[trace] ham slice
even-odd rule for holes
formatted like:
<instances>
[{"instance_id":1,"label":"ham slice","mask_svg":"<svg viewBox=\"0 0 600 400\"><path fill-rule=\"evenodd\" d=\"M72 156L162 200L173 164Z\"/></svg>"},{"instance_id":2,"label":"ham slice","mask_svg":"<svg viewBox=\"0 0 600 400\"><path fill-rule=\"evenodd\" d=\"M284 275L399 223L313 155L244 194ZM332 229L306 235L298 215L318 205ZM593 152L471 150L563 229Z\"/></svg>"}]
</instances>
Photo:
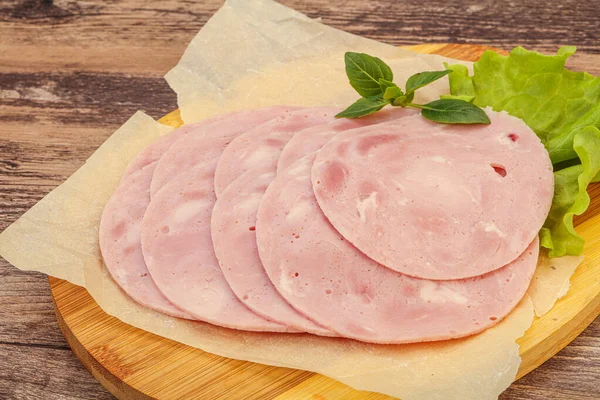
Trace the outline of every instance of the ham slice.
<instances>
[{"instance_id":1,"label":"ham slice","mask_svg":"<svg viewBox=\"0 0 600 400\"><path fill-rule=\"evenodd\" d=\"M172 304L158 289L150 275L142 254L141 243L141 226L143 217L150 201L150 186L159 158L177 141L188 134L199 132L215 122L228 116L217 116L195 124L186 125L171 132L147 146L130 162L123 175L119 186L105 207L99 227L99 242L104 262L110 274L120 287L133 299L146 307L177 317L189 319L195 319Z\"/></svg>"},{"instance_id":2,"label":"ham slice","mask_svg":"<svg viewBox=\"0 0 600 400\"><path fill-rule=\"evenodd\" d=\"M459 279L481 275L499 268L516 259L536 237L550 209L554 190L552 167L548 154L537 136L520 120L507 114L488 111L491 125L462 126L437 124L418 117L408 117L392 122L340 133L328 142L319 152L312 171L312 181L316 197L323 212L341 235L372 259L391 269L415 277L438 280Z\"/></svg>"},{"instance_id":3,"label":"ham slice","mask_svg":"<svg viewBox=\"0 0 600 400\"><path fill-rule=\"evenodd\" d=\"M265 168L254 168L247 171L226 188L216 202L212 213L211 226L212 239L215 253L222 271L232 290L243 303L255 312L263 317L299 330L320 335L333 336L332 332L314 323L293 309L279 294L269 279L258 256L255 233L256 216L261 199L266 189L275 176L271 165Z\"/></svg>"},{"instance_id":4,"label":"ham slice","mask_svg":"<svg viewBox=\"0 0 600 400\"><path fill-rule=\"evenodd\" d=\"M279 294L269 279L263 267L257 252L255 233L256 216L261 199L266 189L275 176L275 167L271 157L256 159L256 164L227 186L220 195L213 210L211 222L211 230L214 249L222 271L230 286L239 299L252 310L264 317L300 330L321 335L332 335L332 333L314 323L294 310ZM248 140L246 145L252 145L251 151L257 154L270 154L273 158L277 158L277 148L272 147L272 143L285 144L283 155L288 148L290 157L297 157L302 152L310 152L313 146L316 150L331 137L341 131L400 117L412 113L397 109L359 120L340 119L311 127L296 133L281 129L282 124L277 124L277 129L270 133L265 130L271 123L259 127L260 131L268 135L268 140ZM295 140L299 136L303 140Z\"/></svg>"},{"instance_id":5,"label":"ham slice","mask_svg":"<svg viewBox=\"0 0 600 400\"><path fill-rule=\"evenodd\" d=\"M296 331L283 325L266 320L254 313L240 302L232 291L221 271L214 253L210 230L211 213L216 199L213 187L214 174L217 158L212 158L193 168L182 171L174 179L153 195L152 200L144 216L141 235L143 255L151 275L159 289L174 304L199 320L230 328L253 331L270 331L275 332ZM222 149L223 144L220 136L205 137L205 143L200 147L207 148Z\"/></svg>"},{"instance_id":6,"label":"ham slice","mask_svg":"<svg viewBox=\"0 0 600 400\"><path fill-rule=\"evenodd\" d=\"M419 111L415 109L403 108L390 108L361 118L351 119L344 118L338 119L326 125L318 125L314 127L306 129L295 134L285 146L279 158L277 165L277 171L281 171L299 159L323 147L332 137L341 132L346 130L359 128L417 114Z\"/></svg>"},{"instance_id":7,"label":"ham slice","mask_svg":"<svg viewBox=\"0 0 600 400\"><path fill-rule=\"evenodd\" d=\"M141 226L144 213L150 201L150 185L156 161L130 174L123 180L106 205L102 215L99 230L99 241L103 259L109 272L117 284L135 301L144 306L169 315L181 318L194 319L190 315L173 305L159 290L150 276L142 254L141 243Z\"/></svg>"},{"instance_id":8,"label":"ham slice","mask_svg":"<svg viewBox=\"0 0 600 400\"><path fill-rule=\"evenodd\" d=\"M326 330L295 311L279 294L269 279L263 267L257 252L255 232L256 216L261 199L266 189L275 176L275 168L271 158L257 159L256 164L227 186L220 195L213 210L211 222L211 230L214 249L222 271L230 286L239 299L252 310L264 317L300 330L321 335L332 335L331 331ZM246 142L253 144L252 151L262 154L271 152L273 157L277 157L276 148L271 147L271 143L283 144L289 140L281 156L289 153L289 158L301 157L301 152L310 152L313 147L317 149L334 135L346 129L350 129L400 117L411 113L400 110L392 110L377 117L373 116L358 120L340 119L324 124L317 125L298 132L291 137L287 130L278 130L269 134L268 140L255 140ZM262 130L265 126L260 126L261 132L267 132Z\"/></svg>"},{"instance_id":9,"label":"ham slice","mask_svg":"<svg viewBox=\"0 0 600 400\"><path fill-rule=\"evenodd\" d=\"M275 170L280 154L287 142L298 132L316 125L324 124L334 120L334 115L340 111L335 108L308 108L292 112L283 119L273 119L238 137L229 144L218 161L214 184L217 197L232 182L243 173L256 165L267 166L271 164Z\"/></svg>"},{"instance_id":10,"label":"ham slice","mask_svg":"<svg viewBox=\"0 0 600 400\"><path fill-rule=\"evenodd\" d=\"M268 155L268 157L256 157L254 165L226 187L219 196L212 213L211 228L214 249L222 271L230 286L239 299L252 310L266 318L304 331L320 335L333 335L333 333L316 324L297 312L281 297L268 278L258 255L254 229L256 221L256 216L262 195L275 176L275 161L282 144L288 149L287 141L292 142L298 135L304 139L296 142L293 151L294 157L316 143L319 147L335 134L343 130L375 123L404 115L402 112L384 112L381 116L355 120L341 119L318 125L296 132L306 122L305 113L298 113L300 126L297 117L289 119L286 124L275 121L262 125L253 132L243 136L254 137L240 142L240 153ZM242 142L251 149L242 151ZM275 129L269 131L274 125Z\"/></svg>"},{"instance_id":11,"label":"ham slice","mask_svg":"<svg viewBox=\"0 0 600 400\"><path fill-rule=\"evenodd\" d=\"M212 118L197 124L189 124L174 130L168 134L159 138L154 142L144 148L130 163L126 169L120 181L122 181L132 174L138 171L149 164L156 163L161 157L177 140L191 132L195 132L201 130L205 125L213 122L220 118Z\"/></svg>"},{"instance_id":12,"label":"ham slice","mask_svg":"<svg viewBox=\"0 0 600 400\"><path fill-rule=\"evenodd\" d=\"M204 124L183 140L175 142L161 157L155 171L151 186L151 196L182 172L202 164L207 160L211 160L219 157L225 147L236 137L272 119L282 120L288 117L291 111L297 110L297 107L274 106L253 110L236 112L212 119L210 123Z\"/></svg>"},{"instance_id":13,"label":"ham slice","mask_svg":"<svg viewBox=\"0 0 600 400\"><path fill-rule=\"evenodd\" d=\"M259 255L271 281L283 297L295 308L311 319L343 336L372 343L405 343L442 340L467 336L491 327L509 313L524 295L535 270L538 252L538 241L536 237L523 254L510 264L491 273L470 279L450 281L436 281L413 278L384 267L367 257L341 236L321 211L313 192L310 176L314 155L309 155L278 174L265 193L258 212L256 230Z\"/></svg>"}]
</instances>

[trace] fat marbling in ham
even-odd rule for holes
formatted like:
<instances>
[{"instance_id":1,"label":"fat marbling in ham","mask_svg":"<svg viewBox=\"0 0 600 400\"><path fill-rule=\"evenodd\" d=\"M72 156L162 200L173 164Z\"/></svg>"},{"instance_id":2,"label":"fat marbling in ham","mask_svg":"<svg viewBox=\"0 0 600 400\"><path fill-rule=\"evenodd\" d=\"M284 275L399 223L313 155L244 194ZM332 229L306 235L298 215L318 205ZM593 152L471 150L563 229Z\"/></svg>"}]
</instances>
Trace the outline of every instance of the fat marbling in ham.
<instances>
[{"instance_id":1,"label":"fat marbling in ham","mask_svg":"<svg viewBox=\"0 0 600 400\"><path fill-rule=\"evenodd\" d=\"M254 168L247 171L232 183L221 193L213 209L211 223L211 230L214 249L222 271L231 288L241 301L255 312L263 317L295 328L299 330L321 335L331 336L333 333L316 324L292 308L279 294L269 279L261 263L256 246L255 225L259 204L266 189L275 176L274 167L270 165L263 168Z\"/></svg>"},{"instance_id":2,"label":"fat marbling in ham","mask_svg":"<svg viewBox=\"0 0 600 400\"><path fill-rule=\"evenodd\" d=\"M256 165L273 165L274 170L280 155L287 142L299 131L318 125L334 121L334 115L341 110L333 108L320 108L316 107L298 110L287 115L285 119L275 119L259 126L253 130L239 136L229 144L219 159L215 175L215 190L217 197L232 182L243 173Z\"/></svg>"},{"instance_id":3,"label":"fat marbling in ham","mask_svg":"<svg viewBox=\"0 0 600 400\"><path fill-rule=\"evenodd\" d=\"M200 129L195 129L193 133L183 140L178 140L164 152L157 165L151 185L151 196L179 174L198 165L202 164L207 160L211 160L220 156L224 148L234 139L241 134L250 130L270 120L283 120L293 111L299 109L296 107L273 106L259 109L242 111L231 113L224 116L209 119L207 123L201 123Z\"/></svg>"},{"instance_id":4,"label":"fat marbling in ham","mask_svg":"<svg viewBox=\"0 0 600 400\"><path fill-rule=\"evenodd\" d=\"M314 127L306 129L295 134L285 146L279 158L277 165L277 171L281 171L302 157L320 149L334 136L343 131L358 128L392 120L396 120L403 117L416 114L418 111L414 109L400 108L391 108L365 117L353 119L340 118L326 125L318 125Z\"/></svg>"},{"instance_id":5,"label":"fat marbling in ham","mask_svg":"<svg viewBox=\"0 0 600 400\"><path fill-rule=\"evenodd\" d=\"M173 316L182 318L193 319L190 315L175 306L159 291L150 275L142 254L141 241L141 228L143 216L150 201L150 184L156 161L143 167L135 172L131 172L129 176L123 180L106 205L104 209L99 228L99 243L105 265L115 281L130 297L140 304L160 312Z\"/></svg>"},{"instance_id":6,"label":"fat marbling in ham","mask_svg":"<svg viewBox=\"0 0 600 400\"><path fill-rule=\"evenodd\" d=\"M548 214L554 191L552 166L547 152L535 133L520 120L507 114L488 111L492 124L471 126L437 124L418 117L413 117L410 125L396 125L392 122L340 133L328 142L318 153L312 172L313 187L320 207L334 227L348 240L369 257L391 269L416 277L438 280L458 279L476 276L498 269L516 259L536 237Z\"/></svg>"},{"instance_id":7,"label":"fat marbling in ham","mask_svg":"<svg viewBox=\"0 0 600 400\"><path fill-rule=\"evenodd\" d=\"M441 340L461 337L479 332L495 324L516 306L525 293L536 267L539 241L535 237L524 252L512 263L493 272L470 279L449 281L436 281L413 278L384 267L367 257L339 234L323 214L314 196L310 175L314 155L308 155L279 174L268 188L259 208L256 227L258 249L261 260L271 280L282 296L295 308L320 324L346 337L374 343L403 343Z\"/></svg>"},{"instance_id":8,"label":"fat marbling in ham","mask_svg":"<svg viewBox=\"0 0 600 400\"><path fill-rule=\"evenodd\" d=\"M281 332L292 330L284 326L267 320L254 313L241 303L230 289L218 265L214 252L210 234L210 221L212 209L216 199L212 185L216 160L187 170L155 193L145 214L142 225L142 247L143 255L149 270L157 286L172 303L200 320L221 326L252 331L270 331Z\"/></svg>"},{"instance_id":9,"label":"fat marbling in ham","mask_svg":"<svg viewBox=\"0 0 600 400\"><path fill-rule=\"evenodd\" d=\"M162 156L177 140L191 132L200 131L205 124L209 124L212 120L206 120L208 121L198 124L189 124L174 130L168 134L161 137L140 151L136 156L128 165L121 178L121 181L125 180L129 176L146 166L157 162ZM152 169L156 169L155 165Z\"/></svg>"},{"instance_id":10,"label":"fat marbling in ham","mask_svg":"<svg viewBox=\"0 0 600 400\"><path fill-rule=\"evenodd\" d=\"M241 142L251 147L250 151L260 154L269 153L272 157L259 157L252 167L225 188L219 196L212 213L211 228L214 249L221 268L229 284L240 300L255 312L267 318L301 330L321 335L332 335L333 333L324 329L297 312L281 297L269 279L263 267L257 252L255 233L256 216L261 199L266 189L275 176L275 166L273 160L277 155L277 150L272 148L273 143L282 144L288 141L281 155L287 157L284 164L292 158L301 158L302 153L309 153L323 145L329 138L344 130L369 125L412 114L408 110L394 109L376 115L358 120L339 119L323 124L316 125L296 132L280 129L270 133L267 140L254 140ZM280 158L277 169L282 165ZM301 128L294 121L294 127Z\"/></svg>"}]
</instances>

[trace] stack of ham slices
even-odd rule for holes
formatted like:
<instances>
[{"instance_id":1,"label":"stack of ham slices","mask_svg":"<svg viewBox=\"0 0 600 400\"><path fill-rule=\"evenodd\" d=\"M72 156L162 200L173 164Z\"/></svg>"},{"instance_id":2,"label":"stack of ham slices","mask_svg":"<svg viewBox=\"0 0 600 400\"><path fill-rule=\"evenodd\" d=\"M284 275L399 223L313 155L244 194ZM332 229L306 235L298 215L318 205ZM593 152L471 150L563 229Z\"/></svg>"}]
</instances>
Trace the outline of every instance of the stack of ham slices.
<instances>
[{"instance_id":1,"label":"stack of ham slices","mask_svg":"<svg viewBox=\"0 0 600 400\"><path fill-rule=\"evenodd\" d=\"M141 151L125 171L120 184L105 207L100 226L100 245L105 265L116 282L134 301L164 314L241 330L299 333L344 337L372 343L406 343L451 339L478 333L496 324L511 311L524 296L536 268L539 245L537 235L549 211L553 195L553 169L546 150L534 132L520 120L503 113L488 112L491 125L446 125L429 122L412 109L390 109L359 119L335 119L336 108L269 107L224 115L179 128Z\"/></svg>"}]
</instances>

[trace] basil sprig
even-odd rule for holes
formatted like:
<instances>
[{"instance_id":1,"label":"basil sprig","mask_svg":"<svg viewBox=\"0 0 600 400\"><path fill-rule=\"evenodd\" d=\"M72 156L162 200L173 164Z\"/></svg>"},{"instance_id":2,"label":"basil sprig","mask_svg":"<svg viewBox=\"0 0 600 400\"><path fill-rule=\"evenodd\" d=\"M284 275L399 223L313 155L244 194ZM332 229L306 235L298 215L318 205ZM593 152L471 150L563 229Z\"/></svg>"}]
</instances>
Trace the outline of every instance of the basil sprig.
<instances>
[{"instance_id":1,"label":"basil sprig","mask_svg":"<svg viewBox=\"0 0 600 400\"><path fill-rule=\"evenodd\" d=\"M381 59L360 53L346 52L345 57L346 73L350 81L351 86L363 97L365 98L382 94L382 87L380 82L389 82L392 86L393 73L388 65L384 63Z\"/></svg>"},{"instance_id":2,"label":"basil sprig","mask_svg":"<svg viewBox=\"0 0 600 400\"><path fill-rule=\"evenodd\" d=\"M470 102L458 99L442 99L433 101L427 104L416 104L412 102L416 91L421 88L449 74L451 70L421 72L413 75L407 80L404 91L393 82L393 73L390 67L378 58L362 53L346 52L345 57L345 67L350 85L363 97L335 116L339 118L356 118L368 115L376 112L388 105L403 107L414 107L422 110L421 115L431 121L449 124L489 124L490 120L483 110Z\"/></svg>"}]
</instances>

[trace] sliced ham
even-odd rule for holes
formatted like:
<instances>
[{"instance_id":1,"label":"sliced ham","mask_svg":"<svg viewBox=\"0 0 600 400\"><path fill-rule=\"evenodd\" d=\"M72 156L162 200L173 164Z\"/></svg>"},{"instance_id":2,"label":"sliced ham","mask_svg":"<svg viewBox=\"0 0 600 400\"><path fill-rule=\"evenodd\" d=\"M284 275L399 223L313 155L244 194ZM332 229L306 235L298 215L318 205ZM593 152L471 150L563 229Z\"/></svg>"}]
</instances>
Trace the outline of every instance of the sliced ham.
<instances>
[{"instance_id":1,"label":"sliced ham","mask_svg":"<svg viewBox=\"0 0 600 400\"><path fill-rule=\"evenodd\" d=\"M413 278L384 267L367 257L341 236L321 211L313 192L310 176L314 156L307 156L278 174L264 195L258 213L256 230L259 255L271 281L280 293L293 307L318 323L347 337L374 343L404 343L441 340L462 337L479 332L495 324L510 312L524 295L536 266L538 251L538 241L536 237L523 254L510 264L491 273L470 279L450 281L434 281Z\"/></svg>"},{"instance_id":2,"label":"sliced ham","mask_svg":"<svg viewBox=\"0 0 600 400\"><path fill-rule=\"evenodd\" d=\"M255 232L256 216L261 199L266 189L275 176L274 167L270 166L250 169L232 183L221 193L212 211L211 228L213 246L222 271L232 290L243 303L255 312L263 317L299 330L321 335L333 336L333 333L311 321L291 307L279 294L269 279L263 267L257 252Z\"/></svg>"},{"instance_id":3,"label":"sliced ham","mask_svg":"<svg viewBox=\"0 0 600 400\"><path fill-rule=\"evenodd\" d=\"M332 137L341 132L346 130L358 128L417 114L419 110L406 108L390 108L368 116L354 119L340 118L326 125L318 125L314 127L306 129L295 134L285 146L279 158L277 165L277 171L281 171L299 159L323 147Z\"/></svg>"},{"instance_id":4,"label":"sliced ham","mask_svg":"<svg viewBox=\"0 0 600 400\"><path fill-rule=\"evenodd\" d=\"M224 148L236 137L272 119L283 120L293 111L299 109L296 107L273 106L254 110L242 111L228 114L214 119L209 123L203 124L199 129L195 129L192 135L186 136L184 140L175 142L161 157L156 168L152 182L151 191L152 196L165 185L182 172L202 164L207 160L211 160L220 156Z\"/></svg>"},{"instance_id":5,"label":"sliced ham","mask_svg":"<svg viewBox=\"0 0 600 400\"><path fill-rule=\"evenodd\" d=\"M150 188L153 175L159 159L176 141L190 133L199 132L205 127L227 116L217 116L195 124L186 125L171 132L147 146L130 162L121 179L121 183L105 207L99 227L99 242L104 262L110 274L124 292L139 303L149 308L180 318L193 319L191 315L173 305L159 290L150 275L143 257L141 247L141 226L143 217L150 201Z\"/></svg>"},{"instance_id":6,"label":"sliced ham","mask_svg":"<svg viewBox=\"0 0 600 400\"><path fill-rule=\"evenodd\" d=\"M227 186L220 195L213 210L211 222L211 230L214 249L221 268L230 286L239 299L252 310L264 317L300 330L321 335L332 335L332 332L326 330L295 311L279 294L268 278L258 255L254 228L256 223L256 214L262 197L266 189L275 176L275 166L273 160L277 158L277 147L273 147L274 143L290 148L285 142L295 142L293 152L296 157L302 151L312 152L308 149L316 143L319 147L335 134L345 130L396 118L409 114L398 110L384 113L380 116L357 120L340 119L317 125L297 132L283 128L283 124L277 123L277 128L270 132L266 129L276 124L268 123L259 127L260 133L269 136L259 138L257 133L251 133L243 136L255 135L253 139L244 141L252 148L245 153L267 154L271 157L257 157L253 166ZM289 120L291 130L299 128L296 121ZM299 141L294 141L297 136L304 138Z\"/></svg>"},{"instance_id":7,"label":"sliced ham","mask_svg":"<svg viewBox=\"0 0 600 400\"><path fill-rule=\"evenodd\" d=\"M99 230L99 241L103 259L107 269L117 284L135 301L144 306L169 315L181 318L194 319L190 315L173 305L159 290L150 276L142 254L141 243L141 226L144 213L150 201L149 189L156 161L130 174L127 178L123 180L106 205L101 220Z\"/></svg>"},{"instance_id":8,"label":"sliced ham","mask_svg":"<svg viewBox=\"0 0 600 400\"><path fill-rule=\"evenodd\" d=\"M295 133L313 126L327 123L334 120L334 115L340 110L333 108L309 108L295 111L291 113L283 119L273 119L238 137L229 144L219 159L215 175L215 190L217 197L232 182L243 173L256 165L272 165L275 170L280 153Z\"/></svg>"},{"instance_id":9,"label":"sliced ham","mask_svg":"<svg viewBox=\"0 0 600 400\"><path fill-rule=\"evenodd\" d=\"M211 213L216 199L213 187L214 173L217 159L204 160L204 162L196 167L179 172L174 179L153 195L152 200L144 216L142 227L142 247L144 258L154 281L163 294L174 304L196 318L216 325L243 330L281 332L294 330L282 325L267 320L257 315L241 303L232 291L221 271L214 253L210 230ZM205 148L222 148L221 137L206 137Z\"/></svg>"},{"instance_id":10,"label":"sliced ham","mask_svg":"<svg viewBox=\"0 0 600 400\"><path fill-rule=\"evenodd\" d=\"M283 144L290 140L283 150L282 157L288 149L289 157L298 157L303 152L311 153L311 147L317 149L332 136L341 131L404 116L411 113L393 110L392 112L385 112L378 118L371 117L359 120L340 119L318 125L296 132L279 129L269 134L268 140L253 140L246 142L253 144L252 151L260 154L271 153L272 157L258 158L252 168L248 170L226 187L220 195L213 210L211 222L211 230L214 249L221 268L230 286L239 299L252 310L264 317L300 330L322 335L332 335L331 331L326 330L295 311L279 294L269 279L263 267L257 252L255 232L256 216L261 199L266 189L275 176L275 167L272 160L277 157L277 151L270 145L274 143ZM273 124L269 123L260 127L261 131L267 133L264 129ZM297 136L303 139L296 140ZM283 125L277 124L279 128Z\"/></svg>"},{"instance_id":11,"label":"sliced ham","mask_svg":"<svg viewBox=\"0 0 600 400\"><path fill-rule=\"evenodd\" d=\"M200 123L186 125L173 131L166 135L161 137L154 142L144 148L130 163L126 169L120 181L122 181L132 174L135 173L147 165L157 162L161 157L177 140L191 132L195 132L201 130L204 125L212 123L218 118L209 119Z\"/></svg>"},{"instance_id":12,"label":"sliced ham","mask_svg":"<svg viewBox=\"0 0 600 400\"><path fill-rule=\"evenodd\" d=\"M408 117L392 122L340 133L328 142L319 152L312 171L312 182L319 205L336 230L369 257L391 269L415 277L438 280L459 279L481 275L499 268L516 259L536 237L549 211L553 195L553 179L552 166L547 152L537 136L520 120L507 114L488 111L491 125L464 126L437 124L418 117Z\"/></svg>"}]
</instances>

